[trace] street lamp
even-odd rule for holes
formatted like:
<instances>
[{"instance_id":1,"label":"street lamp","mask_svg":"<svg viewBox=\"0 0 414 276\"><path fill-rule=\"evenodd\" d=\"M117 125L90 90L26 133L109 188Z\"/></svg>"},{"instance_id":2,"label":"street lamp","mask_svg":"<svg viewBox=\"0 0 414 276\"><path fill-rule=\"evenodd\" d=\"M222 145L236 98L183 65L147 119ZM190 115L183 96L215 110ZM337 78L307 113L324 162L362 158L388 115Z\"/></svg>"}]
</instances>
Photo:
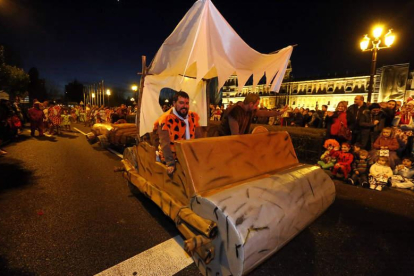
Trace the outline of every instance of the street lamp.
<instances>
[{"instance_id":1,"label":"street lamp","mask_svg":"<svg viewBox=\"0 0 414 276\"><path fill-rule=\"evenodd\" d=\"M108 107L110 107L109 98L109 97L111 94L111 92L109 88L108 90L107 88L106 93L108 97Z\"/></svg>"},{"instance_id":2,"label":"street lamp","mask_svg":"<svg viewBox=\"0 0 414 276\"><path fill-rule=\"evenodd\" d=\"M138 89L138 86L136 85L132 85L131 88L134 92L134 96L136 96L137 97L137 101L138 99L139 98L137 93Z\"/></svg>"},{"instance_id":3,"label":"street lamp","mask_svg":"<svg viewBox=\"0 0 414 276\"><path fill-rule=\"evenodd\" d=\"M388 33L383 36L383 38L385 46L382 46L381 41L382 43L381 36L383 32L383 26L376 26L373 30L373 38L368 37L366 34L363 39L360 43L360 47L362 51L372 51L372 58L370 78L368 90L368 97L367 102L371 102L371 96L373 92L373 82L375 73L377 57L377 52L381 49L390 48L393 43L395 39L395 35L392 34L392 29L389 30ZM370 40L372 44L372 47L368 49Z\"/></svg>"},{"instance_id":4,"label":"street lamp","mask_svg":"<svg viewBox=\"0 0 414 276\"><path fill-rule=\"evenodd\" d=\"M92 93L92 106L94 103L95 93Z\"/></svg>"}]
</instances>

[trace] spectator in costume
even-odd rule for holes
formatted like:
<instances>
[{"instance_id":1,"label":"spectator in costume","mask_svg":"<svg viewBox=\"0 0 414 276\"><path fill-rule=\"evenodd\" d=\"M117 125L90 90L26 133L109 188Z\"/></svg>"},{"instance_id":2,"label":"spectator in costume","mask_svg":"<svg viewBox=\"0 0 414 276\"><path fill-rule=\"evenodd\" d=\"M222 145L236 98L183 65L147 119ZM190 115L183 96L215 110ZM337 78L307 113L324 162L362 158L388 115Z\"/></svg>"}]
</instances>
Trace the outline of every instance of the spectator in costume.
<instances>
[{"instance_id":1,"label":"spectator in costume","mask_svg":"<svg viewBox=\"0 0 414 276\"><path fill-rule=\"evenodd\" d=\"M353 154L349 152L351 148L351 146L347 143L342 143L341 147L341 151L338 151L333 154L337 161L332 170L332 174L333 176L337 176L340 171L343 175L343 179L348 179L348 175L350 174L351 170L351 165L353 161Z\"/></svg>"}]
</instances>

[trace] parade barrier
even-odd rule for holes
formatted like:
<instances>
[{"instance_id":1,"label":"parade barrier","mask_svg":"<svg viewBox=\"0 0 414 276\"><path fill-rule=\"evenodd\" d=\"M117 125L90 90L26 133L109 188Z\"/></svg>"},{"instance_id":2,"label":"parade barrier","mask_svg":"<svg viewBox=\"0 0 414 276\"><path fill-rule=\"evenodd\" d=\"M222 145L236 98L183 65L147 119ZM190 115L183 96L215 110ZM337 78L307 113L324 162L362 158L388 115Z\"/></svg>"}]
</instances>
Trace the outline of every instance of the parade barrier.
<instances>
[{"instance_id":1,"label":"parade barrier","mask_svg":"<svg viewBox=\"0 0 414 276\"><path fill-rule=\"evenodd\" d=\"M91 132L87 133L86 137L89 143L93 144L99 142L102 148L106 148L110 145L126 147L135 144L135 140L137 133L137 129L136 125L131 123L119 124L103 124L99 123L95 124L91 127Z\"/></svg>"},{"instance_id":2,"label":"parade barrier","mask_svg":"<svg viewBox=\"0 0 414 276\"><path fill-rule=\"evenodd\" d=\"M123 159L124 177L132 187L137 188L159 206L166 215L173 219L177 227L186 239L185 250L193 256L194 261L204 275L243 275L250 271L277 251L311 223L328 208L335 198L335 189L332 180L318 167L299 163L288 132L267 132L255 134L176 141L177 159L176 170L173 175L168 175L165 165L156 161L156 148L145 141L125 150Z\"/></svg>"}]
</instances>

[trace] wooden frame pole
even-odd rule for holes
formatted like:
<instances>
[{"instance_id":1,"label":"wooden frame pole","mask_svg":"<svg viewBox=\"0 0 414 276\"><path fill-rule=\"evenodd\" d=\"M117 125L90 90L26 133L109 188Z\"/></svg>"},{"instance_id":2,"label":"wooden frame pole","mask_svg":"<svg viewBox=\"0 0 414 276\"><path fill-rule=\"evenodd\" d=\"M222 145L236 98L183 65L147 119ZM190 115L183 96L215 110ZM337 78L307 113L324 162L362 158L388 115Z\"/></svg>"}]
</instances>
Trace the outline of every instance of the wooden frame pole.
<instances>
[{"instance_id":1,"label":"wooden frame pole","mask_svg":"<svg viewBox=\"0 0 414 276\"><path fill-rule=\"evenodd\" d=\"M140 82L139 93L137 101L137 112L136 116L137 134L138 141L139 141L141 136L140 129L140 114L142 102L142 98L144 89L144 80L147 73L146 58L146 56L142 56L142 70Z\"/></svg>"}]
</instances>

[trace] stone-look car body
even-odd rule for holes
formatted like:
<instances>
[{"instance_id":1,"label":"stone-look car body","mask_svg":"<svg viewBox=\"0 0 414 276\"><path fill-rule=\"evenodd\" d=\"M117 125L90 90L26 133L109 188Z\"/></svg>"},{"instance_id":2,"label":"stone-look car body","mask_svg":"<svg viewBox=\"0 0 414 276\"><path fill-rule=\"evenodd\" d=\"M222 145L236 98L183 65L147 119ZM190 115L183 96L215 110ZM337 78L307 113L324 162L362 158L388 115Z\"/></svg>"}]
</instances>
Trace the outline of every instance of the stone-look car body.
<instances>
[{"instance_id":1,"label":"stone-look car body","mask_svg":"<svg viewBox=\"0 0 414 276\"><path fill-rule=\"evenodd\" d=\"M196 265L204 275L245 275L277 251L324 212L335 199L335 188L333 182L323 170L316 166L300 164L294 150L288 132L266 132L256 134L196 139L176 142L177 160L176 170L173 175L167 175L166 166L156 160L156 147L144 141L124 151L123 176L133 188L137 188L159 206L165 214L173 220L185 239L185 250L192 255Z\"/></svg>"}]
</instances>

